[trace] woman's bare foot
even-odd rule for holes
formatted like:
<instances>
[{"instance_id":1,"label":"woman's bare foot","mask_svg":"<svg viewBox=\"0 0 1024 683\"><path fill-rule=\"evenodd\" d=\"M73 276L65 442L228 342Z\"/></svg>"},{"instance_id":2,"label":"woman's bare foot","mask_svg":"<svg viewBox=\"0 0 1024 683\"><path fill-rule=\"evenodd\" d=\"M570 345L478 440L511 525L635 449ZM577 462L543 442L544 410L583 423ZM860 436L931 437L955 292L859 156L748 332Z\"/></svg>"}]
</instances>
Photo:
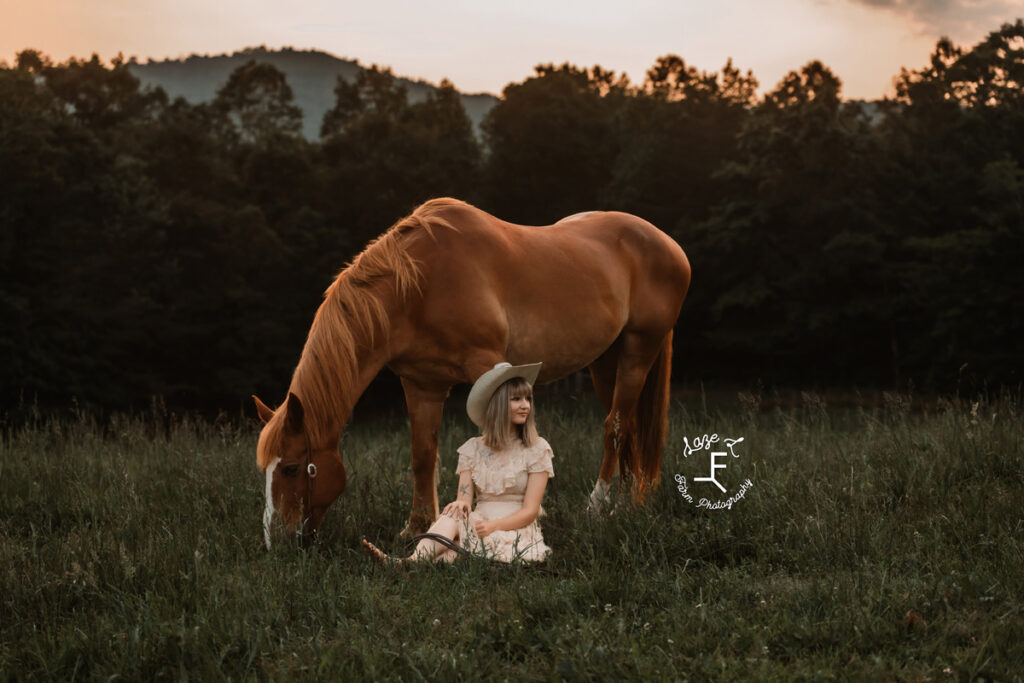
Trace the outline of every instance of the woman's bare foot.
<instances>
[{"instance_id":1,"label":"woman's bare foot","mask_svg":"<svg viewBox=\"0 0 1024 683\"><path fill-rule=\"evenodd\" d=\"M363 546L365 547L376 560L384 564L396 564L400 562L400 560L389 556L374 545L364 538L362 541Z\"/></svg>"}]
</instances>

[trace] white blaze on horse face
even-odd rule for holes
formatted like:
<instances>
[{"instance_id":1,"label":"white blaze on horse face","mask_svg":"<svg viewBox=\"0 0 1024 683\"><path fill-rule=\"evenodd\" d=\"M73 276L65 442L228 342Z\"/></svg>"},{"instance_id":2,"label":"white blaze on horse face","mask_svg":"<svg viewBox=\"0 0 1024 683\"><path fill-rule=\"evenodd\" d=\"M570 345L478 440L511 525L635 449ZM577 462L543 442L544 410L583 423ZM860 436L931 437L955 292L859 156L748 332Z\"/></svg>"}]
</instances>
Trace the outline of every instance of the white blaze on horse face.
<instances>
[{"instance_id":1,"label":"white blaze on horse face","mask_svg":"<svg viewBox=\"0 0 1024 683\"><path fill-rule=\"evenodd\" d=\"M272 519L275 512L272 495L272 489L273 475L276 468L280 461L280 458L275 458L268 466L266 470L266 502L263 517L263 526L265 547L269 550L271 547L271 540L270 535Z\"/></svg>"}]
</instances>

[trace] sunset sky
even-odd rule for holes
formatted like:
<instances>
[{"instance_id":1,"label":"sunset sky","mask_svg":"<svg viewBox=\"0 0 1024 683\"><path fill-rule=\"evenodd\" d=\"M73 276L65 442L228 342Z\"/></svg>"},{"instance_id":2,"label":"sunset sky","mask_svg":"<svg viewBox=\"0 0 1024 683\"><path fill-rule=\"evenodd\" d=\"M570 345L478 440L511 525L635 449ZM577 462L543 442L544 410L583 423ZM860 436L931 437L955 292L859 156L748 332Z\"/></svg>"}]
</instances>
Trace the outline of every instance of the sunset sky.
<instances>
[{"instance_id":1,"label":"sunset sky","mask_svg":"<svg viewBox=\"0 0 1024 683\"><path fill-rule=\"evenodd\" d=\"M772 88L787 72L819 58L843 80L845 98L875 99L892 92L892 80L902 67L917 69L925 65L938 37L946 35L967 48L1004 23L1024 16L1024 0L720 0L712 2L633 0L629 3L568 0L517 0L501 3L478 0L434 0L430 2L307 0L296 7L266 0L37 0L33 2L4 1L0 23L0 59L10 64L18 51L31 46L59 61L98 53L105 61L119 53L140 59L228 53L250 46L313 48L358 61L391 66L397 74L437 82L447 76L462 92L500 92L504 85L529 77L535 64L571 62L580 66L600 65L639 82L658 56L674 53L701 70L718 71L729 56L741 70L752 69L763 90Z\"/></svg>"}]
</instances>

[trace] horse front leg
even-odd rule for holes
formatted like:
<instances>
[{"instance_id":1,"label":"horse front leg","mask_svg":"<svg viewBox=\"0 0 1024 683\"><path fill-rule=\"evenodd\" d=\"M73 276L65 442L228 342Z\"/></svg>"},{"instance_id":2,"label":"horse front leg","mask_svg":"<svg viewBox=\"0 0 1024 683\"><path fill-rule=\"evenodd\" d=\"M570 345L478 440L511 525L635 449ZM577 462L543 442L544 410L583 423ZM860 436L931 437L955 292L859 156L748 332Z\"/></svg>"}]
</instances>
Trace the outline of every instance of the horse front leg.
<instances>
[{"instance_id":1,"label":"horse front leg","mask_svg":"<svg viewBox=\"0 0 1024 683\"><path fill-rule=\"evenodd\" d=\"M437 498L438 442L444 402L447 396L448 390L426 390L403 378L402 384L405 395L410 421L411 447L411 461L414 480L412 504L408 523L401 532L401 537L408 538L415 534L425 532L436 519L439 511Z\"/></svg>"}]
</instances>

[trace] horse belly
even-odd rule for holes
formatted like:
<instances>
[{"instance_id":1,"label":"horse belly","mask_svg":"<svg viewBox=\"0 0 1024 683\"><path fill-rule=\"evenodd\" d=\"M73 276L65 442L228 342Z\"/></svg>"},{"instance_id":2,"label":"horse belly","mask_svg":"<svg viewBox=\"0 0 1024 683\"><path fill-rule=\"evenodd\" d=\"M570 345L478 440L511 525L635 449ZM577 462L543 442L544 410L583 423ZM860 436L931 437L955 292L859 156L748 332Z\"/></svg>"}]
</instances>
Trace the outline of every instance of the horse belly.
<instances>
[{"instance_id":1,"label":"horse belly","mask_svg":"<svg viewBox=\"0 0 1024 683\"><path fill-rule=\"evenodd\" d=\"M507 306L508 318L507 356L513 364L543 361L544 365L540 381L550 381L587 367L611 346L621 332L629 315L628 290L623 286L618 288L604 277L599 280L569 277L566 282L551 282L532 296L512 297Z\"/></svg>"}]
</instances>

